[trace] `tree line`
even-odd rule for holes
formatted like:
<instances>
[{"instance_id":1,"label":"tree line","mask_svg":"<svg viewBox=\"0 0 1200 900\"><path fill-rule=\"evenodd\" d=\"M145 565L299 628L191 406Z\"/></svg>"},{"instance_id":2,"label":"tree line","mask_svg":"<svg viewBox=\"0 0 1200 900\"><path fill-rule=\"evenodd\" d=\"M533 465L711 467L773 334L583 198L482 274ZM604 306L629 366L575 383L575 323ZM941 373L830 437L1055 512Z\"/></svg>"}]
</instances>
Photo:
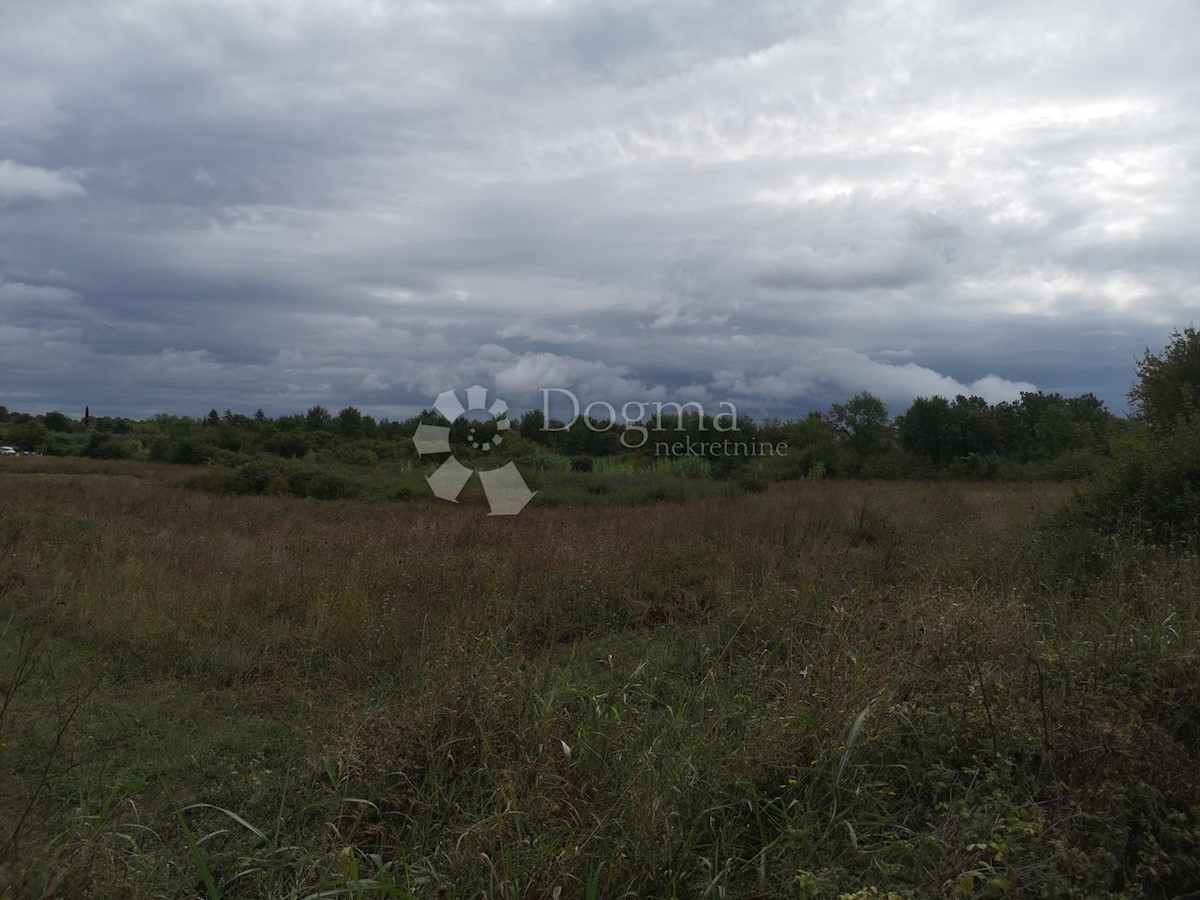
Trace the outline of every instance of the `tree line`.
<instances>
[{"instance_id":1,"label":"tree line","mask_svg":"<svg viewBox=\"0 0 1200 900\"><path fill-rule=\"evenodd\" d=\"M822 411L785 419L737 417L735 428L717 428L713 419L686 407L656 420L651 440L630 451L624 424L550 420L537 408L516 417L492 457L515 458L549 454L574 460L576 470L587 471L596 458L618 456L645 458L689 438L711 449L714 432L734 443L769 443L787 450L766 460L724 456L712 449L706 461L713 475L733 475L753 465L762 476L785 478L837 476L894 478L935 476L990 477L1008 474L1082 479L1095 473L1116 446L1128 447L1131 440L1179 453L1171 442L1192 434L1200 417L1200 336L1192 327L1175 331L1162 353L1145 352L1129 395L1132 415L1117 417L1092 393L1068 398L1057 393L1025 392L1016 400L992 404L979 396L917 397L902 414L892 417L882 399L866 391ZM147 459L178 464L239 466L262 457L364 465L418 459L411 439L420 423L446 423L437 411L427 410L405 420L376 419L350 405L334 413L319 404L303 413L269 418L261 409L250 415L212 409L198 418L163 414L144 420L90 415L77 420L58 411L35 415L0 408L0 442L26 452L110 459ZM478 424L461 418L450 425L455 452L470 455L468 435Z\"/></svg>"},{"instance_id":2,"label":"tree line","mask_svg":"<svg viewBox=\"0 0 1200 900\"><path fill-rule=\"evenodd\" d=\"M1051 393L1023 393L1017 401L992 404L977 396L917 398L903 414L892 418L882 399L864 391L826 410L786 419L738 417L734 431L721 434L735 442L766 442L788 448L769 464L782 477L917 475L956 467L966 474L986 475L1004 461L1024 463L1057 459L1065 454L1103 455L1114 436L1132 425L1110 413L1096 396L1065 397ZM405 420L376 419L350 405L334 413L319 404L300 414L269 417L261 409L250 415L213 409L199 418L161 414L145 420L100 416L75 419L57 411L35 416L0 407L0 440L25 452L110 459L142 458L179 464L239 464L261 455L292 459L316 458L365 465L415 457L411 439L420 422L446 422L429 409ZM649 455L662 445L713 437L712 419L686 409L679 414L663 416L649 443L632 452L621 441L626 428L620 422L599 430L579 419L569 426L534 409L517 417L505 437L505 457L541 450L576 458ZM462 418L452 425L452 442L462 446L474 424ZM749 460L709 458L716 468L738 469Z\"/></svg>"}]
</instances>

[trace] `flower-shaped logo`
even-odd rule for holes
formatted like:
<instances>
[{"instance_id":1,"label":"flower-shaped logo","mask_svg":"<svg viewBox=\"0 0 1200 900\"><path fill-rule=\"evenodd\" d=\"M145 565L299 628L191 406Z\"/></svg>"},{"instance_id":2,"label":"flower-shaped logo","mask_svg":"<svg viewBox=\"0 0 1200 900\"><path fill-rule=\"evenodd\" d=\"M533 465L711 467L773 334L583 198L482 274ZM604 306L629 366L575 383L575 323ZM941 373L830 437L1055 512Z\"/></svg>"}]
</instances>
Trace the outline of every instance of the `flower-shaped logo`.
<instances>
[{"instance_id":1,"label":"flower-shaped logo","mask_svg":"<svg viewBox=\"0 0 1200 900\"><path fill-rule=\"evenodd\" d=\"M486 411L495 422L495 434L485 439L483 427L478 425L470 429L468 438L472 448L487 452L503 443L503 433L510 428L507 404L499 398L487 407L487 389L478 385L466 389L467 403L465 408L454 391L444 391L435 399L434 408L451 424L470 411ZM450 427L420 423L414 436L414 443L420 456L445 453L451 454L427 480L436 496L454 502L476 471L465 466L453 456L450 444ZM496 469L478 472L490 509L489 515L514 515L520 512L536 493L530 490L513 462Z\"/></svg>"}]
</instances>

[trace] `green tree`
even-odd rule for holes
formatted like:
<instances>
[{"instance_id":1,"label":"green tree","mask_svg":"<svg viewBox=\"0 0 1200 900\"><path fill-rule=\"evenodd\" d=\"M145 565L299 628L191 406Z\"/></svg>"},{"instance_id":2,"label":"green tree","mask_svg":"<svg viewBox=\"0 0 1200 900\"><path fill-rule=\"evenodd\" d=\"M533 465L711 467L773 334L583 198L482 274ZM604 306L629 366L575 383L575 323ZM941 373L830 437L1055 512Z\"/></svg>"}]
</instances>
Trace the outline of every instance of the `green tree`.
<instances>
[{"instance_id":1,"label":"green tree","mask_svg":"<svg viewBox=\"0 0 1200 900\"><path fill-rule=\"evenodd\" d=\"M71 431L71 420L64 414L58 411L47 412L42 418L44 423L49 431L58 433Z\"/></svg>"},{"instance_id":2,"label":"green tree","mask_svg":"<svg viewBox=\"0 0 1200 900\"><path fill-rule=\"evenodd\" d=\"M951 405L953 427L950 450L955 457L977 454L991 454L996 452L1000 445L1000 435L993 408L981 397L975 396L967 397L959 395Z\"/></svg>"},{"instance_id":3,"label":"green tree","mask_svg":"<svg viewBox=\"0 0 1200 900\"><path fill-rule=\"evenodd\" d=\"M869 454L883 451L891 444L892 438L891 422L886 405L880 398L867 392L861 392L843 404L832 404L828 418L852 449L861 454Z\"/></svg>"},{"instance_id":4,"label":"green tree","mask_svg":"<svg viewBox=\"0 0 1200 900\"><path fill-rule=\"evenodd\" d=\"M294 430L276 431L263 442L263 449L267 452L285 458L302 458L310 449L309 439L302 432Z\"/></svg>"},{"instance_id":5,"label":"green tree","mask_svg":"<svg viewBox=\"0 0 1200 900\"><path fill-rule=\"evenodd\" d=\"M40 452L46 449L50 442L50 432L42 422L35 419L28 420L9 426L7 430L7 441L19 450Z\"/></svg>"},{"instance_id":6,"label":"green tree","mask_svg":"<svg viewBox=\"0 0 1200 900\"><path fill-rule=\"evenodd\" d=\"M841 474L843 451L836 428L823 416L816 411L806 416L764 429L764 439L776 443L787 443L787 451L778 465L786 477L794 478L821 477Z\"/></svg>"},{"instance_id":7,"label":"green tree","mask_svg":"<svg viewBox=\"0 0 1200 900\"><path fill-rule=\"evenodd\" d=\"M339 412L334 422L335 431L342 437L353 438L364 436L366 432L366 423L361 412L356 407L346 407Z\"/></svg>"},{"instance_id":8,"label":"green tree","mask_svg":"<svg viewBox=\"0 0 1200 900\"><path fill-rule=\"evenodd\" d=\"M1162 432L1172 431L1193 418L1200 409L1200 333L1190 326L1181 331L1177 329L1172 333L1170 342L1161 354L1152 354L1148 348L1137 366L1137 381L1129 392L1128 397L1136 415L1155 431Z\"/></svg>"},{"instance_id":9,"label":"green tree","mask_svg":"<svg viewBox=\"0 0 1200 900\"><path fill-rule=\"evenodd\" d=\"M1194 548L1200 538L1200 414L1200 336L1192 327L1172 332L1170 343L1159 356L1147 351L1137 368L1138 379L1128 395L1137 417L1149 427L1116 436L1111 457L1096 479L1075 498L1075 510L1097 530Z\"/></svg>"},{"instance_id":10,"label":"green tree","mask_svg":"<svg viewBox=\"0 0 1200 900\"><path fill-rule=\"evenodd\" d=\"M542 410L536 409L531 409L521 416L517 423L517 429L521 435L532 441L539 442L544 437L543 428L546 423L545 416Z\"/></svg>"},{"instance_id":11,"label":"green tree","mask_svg":"<svg viewBox=\"0 0 1200 900\"><path fill-rule=\"evenodd\" d=\"M950 402L944 397L936 396L928 398L916 398L908 411L896 420L897 435L904 449L926 456L937 466L953 458L954 430L954 417Z\"/></svg>"},{"instance_id":12,"label":"green tree","mask_svg":"<svg viewBox=\"0 0 1200 900\"><path fill-rule=\"evenodd\" d=\"M332 417L328 410L322 406L318 405L309 408L305 415L305 426L310 430L328 430L332 423Z\"/></svg>"}]
</instances>

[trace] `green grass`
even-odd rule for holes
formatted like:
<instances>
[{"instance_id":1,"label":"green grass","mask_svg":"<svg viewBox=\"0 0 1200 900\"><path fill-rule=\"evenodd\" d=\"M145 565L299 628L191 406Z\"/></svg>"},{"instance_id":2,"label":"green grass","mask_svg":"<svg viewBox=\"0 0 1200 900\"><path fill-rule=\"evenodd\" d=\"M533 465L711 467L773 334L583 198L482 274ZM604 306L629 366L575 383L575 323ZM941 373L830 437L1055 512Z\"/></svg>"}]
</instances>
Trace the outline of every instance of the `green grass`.
<instances>
[{"instance_id":1,"label":"green grass","mask_svg":"<svg viewBox=\"0 0 1200 900\"><path fill-rule=\"evenodd\" d=\"M539 489L560 505L533 505L515 519L488 518L481 494L459 503L330 501L213 494L176 487L173 468L131 464L138 480L7 478L0 510L0 614L13 622L0 643L0 697L26 671L0 718L0 823L26 822L0 858L0 890L16 896L358 897L677 897L1180 896L1200 882L1200 789L1194 776L1200 752L1200 566L1195 559L1051 527L1048 515L1069 492L1058 485L800 483L745 495L721 483L645 473L540 474ZM660 478L686 492L668 502L587 490L594 484Z\"/></svg>"}]
</instances>

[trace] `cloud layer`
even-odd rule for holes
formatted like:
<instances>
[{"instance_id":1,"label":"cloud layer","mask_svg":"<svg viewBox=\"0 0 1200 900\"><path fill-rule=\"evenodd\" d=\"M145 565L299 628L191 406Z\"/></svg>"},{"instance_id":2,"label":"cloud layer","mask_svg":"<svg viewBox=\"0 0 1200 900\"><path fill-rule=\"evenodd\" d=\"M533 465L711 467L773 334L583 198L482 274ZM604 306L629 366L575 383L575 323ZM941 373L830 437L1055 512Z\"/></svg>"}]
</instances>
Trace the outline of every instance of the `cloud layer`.
<instances>
[{"instance_id":1,"label":"cloud layer","mask_svg":"<svg viewBox=\"0 0 1200 900\"><path fill-rule=\"evenodd\" d=\"M712 398L764 413L803 411L870 389L901 409L915 394L973 392L998 401L1030 388L1097 393L1119 409L1138 352L1195 318L1200 296L1194 214L1200 200L1200 59L1193 50L1200 8L1189 2L860 2L529 0L398 4L285 0L124 0L103 4L71 0L10 11L0 38L0 403L129 414L356 404L379 415L409 415L447 388L493 383L515 408L538 403L538 387L567 387L598 400Z\"/></svg>"}]
</instances>

